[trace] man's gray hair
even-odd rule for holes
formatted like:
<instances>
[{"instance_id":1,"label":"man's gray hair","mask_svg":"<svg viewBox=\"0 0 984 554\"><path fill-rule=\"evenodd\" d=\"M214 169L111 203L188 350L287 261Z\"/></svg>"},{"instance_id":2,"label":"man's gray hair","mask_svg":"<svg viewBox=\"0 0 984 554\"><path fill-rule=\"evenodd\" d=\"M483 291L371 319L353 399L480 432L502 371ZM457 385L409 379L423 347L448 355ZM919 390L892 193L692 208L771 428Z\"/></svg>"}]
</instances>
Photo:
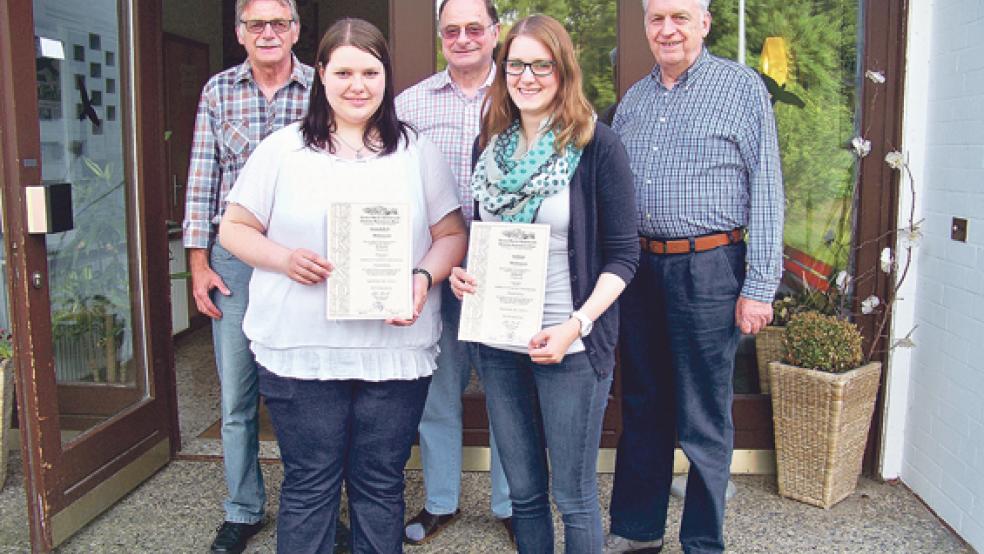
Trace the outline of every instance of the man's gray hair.
<instances>
[{"instance_id":1,"label":"man's gray hair","mask_svg":"<svg viewBox=\"0 0 984 554\"><path fill-rule=\"evenodd\" d=\"M235 11L236 25L241 24L243 13L250 3L255 0L237 0L235 7ZM296 23L300 24L299 16L295 0L276 0L282 5L289 7L291 12L291 17Z\"/></svg>"},{"instance_id":2,"label":"man's gray hair","mask_svg":"<svg viewBox=\"0 0 984 554\"><path fill-rule=\"evenodd\" d=\"M709 5L712 0L696 0L697 2L702 8L705 12L709 10ZM649 0L642 0L642 6L645 13L648 7Z\"/></svg>"}]
</instances>

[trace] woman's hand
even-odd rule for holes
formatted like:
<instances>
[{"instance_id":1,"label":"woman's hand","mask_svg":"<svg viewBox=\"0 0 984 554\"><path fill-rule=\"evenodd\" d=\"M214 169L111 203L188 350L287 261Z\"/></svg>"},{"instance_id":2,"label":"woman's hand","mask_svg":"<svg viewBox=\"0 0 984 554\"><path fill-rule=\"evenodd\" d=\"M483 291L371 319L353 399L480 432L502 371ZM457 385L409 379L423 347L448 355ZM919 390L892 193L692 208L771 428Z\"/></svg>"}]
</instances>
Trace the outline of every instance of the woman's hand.
<instances>
[{"instance_id":1,"label":"woman's hand","mask_svg":"<svg viewBox=\"0 0 984 554\"><path fill-rule=\"evenodd\" d=\"M530 356L533 362L546 365L561 363L572 343L579 337L580 329L580 322L572 317L565 322L542 330L531 339L528 347Z\"/></svg>"},{"instance_id":2,"label":"woman's hand","mask_svg":"<svg viewBox=\"0 0 984 554\"><path fill-rule=\"evenodd\" d=\"M454 267L449 278L451 288L456 297L461 300L465 294L472 294L476 292L477 288L477 282L475 278L461 267Z\"/></svg>"},{"instance_id":3,"label":"woman's hand","mask_svg":"<svg viewBox=\"0 0 984 554\"><path fill-rule=\"evenodd\" d=\"M414 274L412 277L412 282L414 298L413 305L413 313L411 319L393 318L387 319L385 323L399 327L406 327L414 324L421 314L427 299L429 279L421 274Z\"/></svg>"},{"instance_id":4,"label":"woman's hand","mask_svg":"<svg viewBox=\"0 0 984 554\"><path fill-rule=\"evenodd\" d=\"M293 280L304 285L313 285L323 281L329 277L333 269L333 265L326 259L314 252L303 248L291 250L285 265L284 273Z\"/></svg>"}]
</instances>

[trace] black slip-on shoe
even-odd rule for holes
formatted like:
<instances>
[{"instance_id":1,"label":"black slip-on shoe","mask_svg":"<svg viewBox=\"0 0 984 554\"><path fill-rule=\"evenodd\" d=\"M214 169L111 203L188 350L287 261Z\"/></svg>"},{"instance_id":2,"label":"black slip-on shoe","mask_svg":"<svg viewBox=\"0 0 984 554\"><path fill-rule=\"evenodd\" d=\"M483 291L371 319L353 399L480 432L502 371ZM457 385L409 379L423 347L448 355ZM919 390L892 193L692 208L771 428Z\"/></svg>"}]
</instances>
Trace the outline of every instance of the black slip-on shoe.
<instances>
[{"instance_id":1,"label":"black slip-on shoe","mask_svg":"<svg viewBox=\"0 0 984 554\"><path fill-rule=\"evenodd\" d=\"M250 538L262 529L265 523L261 521L254 524L238 523L226 521L217 529L216 536L209 549L213 553L225 553L238 554L243 552Z\"/></svg>"}]
</instances>

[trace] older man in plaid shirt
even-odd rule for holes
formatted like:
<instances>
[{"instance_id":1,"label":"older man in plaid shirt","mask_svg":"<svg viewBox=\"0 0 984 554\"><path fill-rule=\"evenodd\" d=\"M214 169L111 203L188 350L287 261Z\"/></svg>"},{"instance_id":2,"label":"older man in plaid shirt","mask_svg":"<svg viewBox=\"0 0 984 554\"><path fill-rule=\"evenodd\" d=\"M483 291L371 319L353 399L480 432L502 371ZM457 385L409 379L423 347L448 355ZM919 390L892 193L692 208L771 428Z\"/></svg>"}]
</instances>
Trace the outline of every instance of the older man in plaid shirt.
<instances>
[{"instance_id":1,"label":"older man in plaid shirt","mask_svg":"<svg viewBox=\"0 0 984 554\"><path fill-rule=\"evenodd\" d=\"M691 463L680 532L684 552L722 552L725 498L733 446L732 406L734 358L740 332L756 333L772 319L771 302L781 276L783 194L776 128L768 95L759 76L747 67L711 55L702 45L710 27L709 0L644 0L646 37L657 63L652 72L630 88L618 108L612 126L625 142L635 176L642 253L638 272L620 299L623 430L618 449L611 508L611 526L604 552L657 552L662 548L676 439Z\"/></svg>"},{"instance_id":2,"label":"older man in plaid shirt","mask_svg":"<svg viewBox=\"0 0 984 554\"><path fill-rule=\"evenodd\" d=\"M446 157L457 180L463 215L468 223L473 219L473 204L470 184L472 146L479 133L482 103L496 71L491 57L499 35L497 12L491 0L443 0L438 10L442 51L448 63L447 69L424 80L400 94L396 100L397 114L436 144ZM465 346L457 340L460 304L446 283L442 287L442 311L443 331L439 346L438 368L433 376L419 429L421 454L426 494L426 504L405 528L405 543L418 544L431 540L458 515L462 459L462 394L469 382L471 370ZM505 526L511 538L510 519L512 512L508 489L490 431L491 450L492 512Z\"/></svg>"},{"instance_id":3,"label":"older man in plaid shirt","mask_svg":"<svg viewBox=\"0 0 984 554\"><path fill-rule=\"evenodd\" d=\"M228 495L225 504L225 519L211 546L211 552L242 552L249 538L262 528L266 498L258 458L258 399L257 368L241 323L246 308L251 268L234 257L216 242L216 228L225 209L225 198L253 149L269 134L304 117L314 70L300 62L291 51L299 36L300 23L294 0L238 0L236 4L236 33L247 54L247 60L212 77L203 88L196 119L189 172L183 240L189 256L194 298L199 311L212 319L214 348L221 389L222 439Z\"/></svg>"}]
</instances>

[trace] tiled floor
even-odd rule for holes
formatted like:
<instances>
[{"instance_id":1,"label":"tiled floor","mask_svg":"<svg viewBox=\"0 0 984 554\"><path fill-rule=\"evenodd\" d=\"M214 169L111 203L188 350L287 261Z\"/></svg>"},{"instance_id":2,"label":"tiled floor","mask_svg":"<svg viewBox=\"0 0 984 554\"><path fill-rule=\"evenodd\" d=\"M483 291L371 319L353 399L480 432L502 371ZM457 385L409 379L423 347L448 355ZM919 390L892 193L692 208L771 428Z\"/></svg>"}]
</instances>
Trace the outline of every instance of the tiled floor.
<instances>
[{"instance_id":1,"label":"tiled floor","mask_svg":"<svg viewBox=\"0 0 984 554\"><path fill-rule=\"evenodd\" d=\"M862 480L855 495L827 511L777 497L774 476L737 476L738 495L728 504L726 537L730 552L848 552L907 553L972 552L903 486ZM225 488L221 463L176 460L73 537L58 551L67 553L206 552L216 527L222 520L221 505ZM179 389L179 405L184 453L219 454L220 442L196 437L218 417L217 385L207 330L182 340L176 353ZM466 473L463 477L461 506L463 515L436 540L424 547L407 547L408 554L509 552L510 548L503 531L488 512L488 479L485 473ZM0 492L0 553L30 551L20 456L13 454L7 487ZM269 512L274 519L282 472L279 463L263 464L270 502ZM415 513L423 501L421 472L407 471L407 513ZM668 553L681 551L676 539L682 502L672 498L668 523ZM271 522L253 541L248 552L275 552L275 523ZM612 476L599 475L600 496L606 527ZM554 514L558 551L562 543L562 526ZM276 458L276 445L264 446L264 457Z\"/></svg>"}]
</instances>

